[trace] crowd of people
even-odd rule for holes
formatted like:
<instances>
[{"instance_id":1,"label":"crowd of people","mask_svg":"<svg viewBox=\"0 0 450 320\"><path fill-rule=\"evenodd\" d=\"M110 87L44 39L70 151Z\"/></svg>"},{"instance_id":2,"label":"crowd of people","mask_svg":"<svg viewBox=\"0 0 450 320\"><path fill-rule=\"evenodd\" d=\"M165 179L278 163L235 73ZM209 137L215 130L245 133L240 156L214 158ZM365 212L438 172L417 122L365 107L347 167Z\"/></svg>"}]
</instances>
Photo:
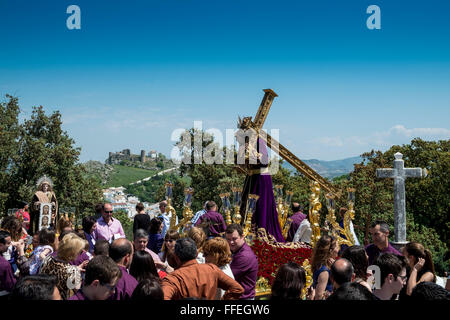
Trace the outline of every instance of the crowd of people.
<instances>
[{"instance_id":1,"label":"crowd of people","mask_svg":"<svg viewBox=\"0 0 450 320\"><path fill-rule=\"evenodd\" d=\"M138 214L134 218L132 239L127 239L120 221L114 217L112 206L108 203L100 204L95 207L97 216L83 217L82 230L74 230L71 221L62 217L56 227L44 228L31 235L27 234L26 223L16 215L7 216L1 221L0 238L0 299L23 300L171 300L188 299L209 300L232 299L255 300L258 269L258 259L246 241L241 225L233 223L227 226L214 201L207 201L203 209L195 214L190 225L181 232L170 229L171 212L166 212L167 202L161 201L160 214L152 217L145 213L142 203L136 206ZM430 251L418 242L410 242L399 250L395 249L389 241L389 225L382 221L374 221L370 230L373 242L365 247L356 244L342 249L335 237L325 234L315 243L310 260L313 284L306 290L306 270L295 262L288 262L278 269L272 285L269 299L348 300L401 300L405 299L428 300L449 299L449 288L438 284ZM310 243L308 216L302 213L302 208L295 202L292 207L294 213L287 240Z\"/></svg>"}]
</instances>

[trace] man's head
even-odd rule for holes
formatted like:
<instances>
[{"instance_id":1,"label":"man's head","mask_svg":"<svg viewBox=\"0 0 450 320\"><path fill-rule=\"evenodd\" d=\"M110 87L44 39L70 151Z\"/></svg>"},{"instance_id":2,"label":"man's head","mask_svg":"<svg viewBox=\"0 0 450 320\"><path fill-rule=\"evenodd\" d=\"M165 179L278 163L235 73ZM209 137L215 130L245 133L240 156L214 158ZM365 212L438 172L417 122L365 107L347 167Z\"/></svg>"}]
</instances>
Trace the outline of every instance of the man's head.
<instances>
[{"instance_id":1,"label":"man's head","mask_svg":"<svg viewBox=\"0 0 450 320\"><path fill-rule=\"evenodd\" d=\"M303 207L298 203L297 202L293 202L291 206L292 212L294 213L303 211Z\"/></svg>"},{"instance_id":2,"label":"man's head","mask_svg":"<svg viewBox=\"0 0 450 320\"><path fill-rule=\"evenodd\" d=\"M243 235L243 231L242 227L238 224L233 223L233 224L228 225L226 230L225 233L226 241L227 239L229 245L232 252L236 252L238 250L244 245L245 241L245 239Z\"/></svg>"},{"instance_id":3,"label":"man's head","mask_svg":"<svg viewBox=\"0 0 450 320\"><path fill-rule=\"evenodd\" d=\"M94 251L93 253L95 256L100 255L109 256L109 251L110 245L108 241L104 239L101 239L97 240L94 246Z\"/></svg>"},{"instance_id":4,"label":"man's head","mask_svg":"<svg viewBox=\"0 0 450 320\"><path fill-rule=\"evenodd\" d=\"M139 213L143 212L145 208L143 204L143 202L142 204L141 202L137 204L136 207L136 211Z\"/></svg>"},{"instance_id":5,"label":"man's head","mask_svg":"<svg viewBox=\"0 0 450 320\"><path fill-rule=\"evenodd\" d=\"M399 293L406 281L406 270L405 265L395 254L389 253L383 253L375 260L374 264L379 267L380 271L381 283L381 288L390 292L393 294L399 294Z\"/></svg>"},{"instance_id":6,"label":"man's head","mask_svg":"<svg viewBox=\"0 0 450 320\"><path fill-rule=\"evenodd\" d=\"M177 256L181 263L182 263L195 259L197 256L197 247L194 241L190 238L181 238L176 241L175 248L175 255Z\"/></svg>"},{"instance_id":7,"label":"man's head","mask_svg":"<svg viewBox=\"0 0 450 320\"><path fill-rule=\"evenodd\" d=\"M333 288L337 288L345 283L354 281L354 269L351 263L347 259L343 258L337 260L332 264L331 269L331 279L333 282Z\"/></svg>"},{"instance_id":8,"label":"man's head","mask_svg":"<svg viewBox=\"0 0 450 320\"><path fill-rule=\"evenodd\" d=\"M109 257L111 257L112 258L114 262L127 268L129 268L130 265L132 261L133 253L134 253L133 246L130 241L124 238L122 238L114 240L109 249Z\"/></svg>"},{"instance_id":9,"label":"man's head","mask_svg":"<svg viewBox=\"0 0 450 320\"><path fill-rule=\"evenodd\" d=\"M0 254L6 252L11 243L11 238L10 233L4 230L0 230Z\"/></svg>"},{"instance_id":10,"label":"man's head","mask_svg":"<svg viewBox=\"0 0 450 320\"><path fill-rule=\"evenodd\" d=\"M206 211L217 211L217 206L215 202L213 201L208 201L206 204L206 208L205 206Z\"/></svg>"},{"instance_id":11,"label":"man's head","mask_svg":"<svg viewBox=\"0 0 450 320\"><path fill-rule=\"evenodd\" d=\"M432 282L421 282L415 286L411 294L411 300L419 301L440 300L450 300L450 292L444 288L437 284Z\"/></svg>"},{"instance_id":12,"label":"man's head","mask_svg":"<svg viewBox=\"0 0 450 320\"><path fill-rule=\"evenodd\" d=\"M147 246L148 242L149 235L148 234L144 229L137 229L134 235L134 249L137 251L145 250Z\"/></svg>"},{"instance_id":13,"label":"man's head","mask_svg":"<svg viewBox=\"0 0 450 320\"><path fill-rule=\"evenodd\" d=\"M367 288L360 284L355 282L347 282L342 285L333 292L333 294L326 300L335 301L345 301L362 300L366 300L371 301L376 299L371 292Z\"/></svg>"},{"instance_id":14,"label":"man's head","mask_svg":"<svg viewBox=\"0 0 450 320\"><path fill-rule=\"evenodd\" d=\"M117 282L122 276L121 271L115 262L110 258L103 255L99 255L90 260L86 267L83 292L88 295L90 300L105 300L114 293Z\"/></svg>"},{"instance_id":15,"label":"man's head","mask_svg":"<svg viewBox=\"0 0 450 320\"><path fill-rule=\"evenodd\" d=\"M385 221L379 220L377 220L372 223L370 230L370 233L372 237L373 245L374 243L377 247L381 247L383 248L387 246L388 244L389 230L389 226Z\"/></svg>"},{"instance_id":16,"label":"man's head","mask_svg":"<svg viewBox=\"0 0 450 320\"><path fill-rule=\"evenodd\" d=\"M103 205L102 216L106 223L107 223L111 220L113 211L112 206L110 203L106 203Z\"/></svg>"},{"instance_id":17,"label":"man's head","mask_svg":"<svg viewBox=\"0 0 450 320\"><path fill-rule=\"evenodd\" d=\"M161 213L165 213L166 211L167 203L168 202L164 200L159 203L159 208Z\"/></svg>"},{"instance_id":18,"label":"man's head","mask_svg":"<svg viewBox=\"0 0 450 320\"><path fill-rule=\"evenodd\" d=\"M19 279L16 283L12 291L11 295L11 299L16 300L62 300L58 289L56 285L57 284L57 280L55 276L44 274L38 274L36 275L26 276Z\"/></svg>"}]
</instances>

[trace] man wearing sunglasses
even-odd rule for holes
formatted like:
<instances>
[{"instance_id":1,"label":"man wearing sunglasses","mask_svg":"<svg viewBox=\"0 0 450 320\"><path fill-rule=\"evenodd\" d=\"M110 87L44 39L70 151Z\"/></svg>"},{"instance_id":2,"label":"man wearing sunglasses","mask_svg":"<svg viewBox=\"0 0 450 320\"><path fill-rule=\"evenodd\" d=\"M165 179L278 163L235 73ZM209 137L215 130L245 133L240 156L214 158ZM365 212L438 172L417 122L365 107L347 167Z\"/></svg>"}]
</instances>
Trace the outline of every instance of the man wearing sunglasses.
<instances>
[{"instance_id":1,"label":"man wearing sunglasses","mask_svg":"<svg viewBox=\"0 0 450 320\"><path fill-rule=\"evenodd\" d=\"M375 297L381 300L391 300L394 295L398 295L403 287L406 283L407 278L406 271L406 265L397 255L390 253L382 253L377 259L374 264L379 267L381 274L377 275L381 278L381 287L374 290Z\"/></svg>"},{"instance_id":2,"label":"man wearing sunglasses","mask_svg":"<svg viewBox=\"0 0 450 320\"><path fill-rule=\"evenodd\" d=\"M101 217L97 221L97 227L94 232L95 240L97 241L101 239L107 240L110 243L116 239L125 238L125 234L121 223L118 219L114 219L112 216L113 211L111 203L105 203L101 213Z\"/></svg>"}]
</instances>

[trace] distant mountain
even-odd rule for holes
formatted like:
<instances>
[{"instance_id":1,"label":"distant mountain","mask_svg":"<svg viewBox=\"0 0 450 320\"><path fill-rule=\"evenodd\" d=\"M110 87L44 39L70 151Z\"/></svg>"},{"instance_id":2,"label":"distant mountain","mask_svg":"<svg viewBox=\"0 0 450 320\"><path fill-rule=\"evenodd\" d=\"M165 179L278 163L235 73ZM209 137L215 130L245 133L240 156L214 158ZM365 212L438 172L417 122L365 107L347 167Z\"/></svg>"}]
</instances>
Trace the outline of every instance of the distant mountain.
<instances>
[{"instance_id":1,"label":"distant mountain","mask_svg":"<svg viewBox=\"0 0 450 320\"><path fill-rule=\"evenodd\" d=\"M315 159L305 160L301 160L313 169L319 174L324 177L332 179L339 176L352 172L354 168L353 165L360 163L364 160L359 156L339 160L325 161ZM288 162L284 161L282 166L292 172L297 171Z\"/></svg>"}]
</instances>

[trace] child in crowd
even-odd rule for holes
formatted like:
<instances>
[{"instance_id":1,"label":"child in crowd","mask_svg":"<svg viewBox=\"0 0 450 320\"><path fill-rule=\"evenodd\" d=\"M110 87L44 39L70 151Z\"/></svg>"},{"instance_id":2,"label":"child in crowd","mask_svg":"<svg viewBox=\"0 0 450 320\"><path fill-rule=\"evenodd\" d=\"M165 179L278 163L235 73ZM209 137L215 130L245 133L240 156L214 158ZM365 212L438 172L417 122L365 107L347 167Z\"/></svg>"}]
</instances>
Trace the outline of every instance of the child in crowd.
<instances>
[{"instance_id":1,"label":"child in crowd","mask_svg":"<svg viewBox=\"0 0 450 320\"><path fill-rule=\"evenodd\" d=\"M38 273L43 260L49 255L53 253L55 249L55 244L56 236L54 231L46 228L39 231L39 244L34 251L30 265L30 276Z\"/></svg>"}]
</instances>

